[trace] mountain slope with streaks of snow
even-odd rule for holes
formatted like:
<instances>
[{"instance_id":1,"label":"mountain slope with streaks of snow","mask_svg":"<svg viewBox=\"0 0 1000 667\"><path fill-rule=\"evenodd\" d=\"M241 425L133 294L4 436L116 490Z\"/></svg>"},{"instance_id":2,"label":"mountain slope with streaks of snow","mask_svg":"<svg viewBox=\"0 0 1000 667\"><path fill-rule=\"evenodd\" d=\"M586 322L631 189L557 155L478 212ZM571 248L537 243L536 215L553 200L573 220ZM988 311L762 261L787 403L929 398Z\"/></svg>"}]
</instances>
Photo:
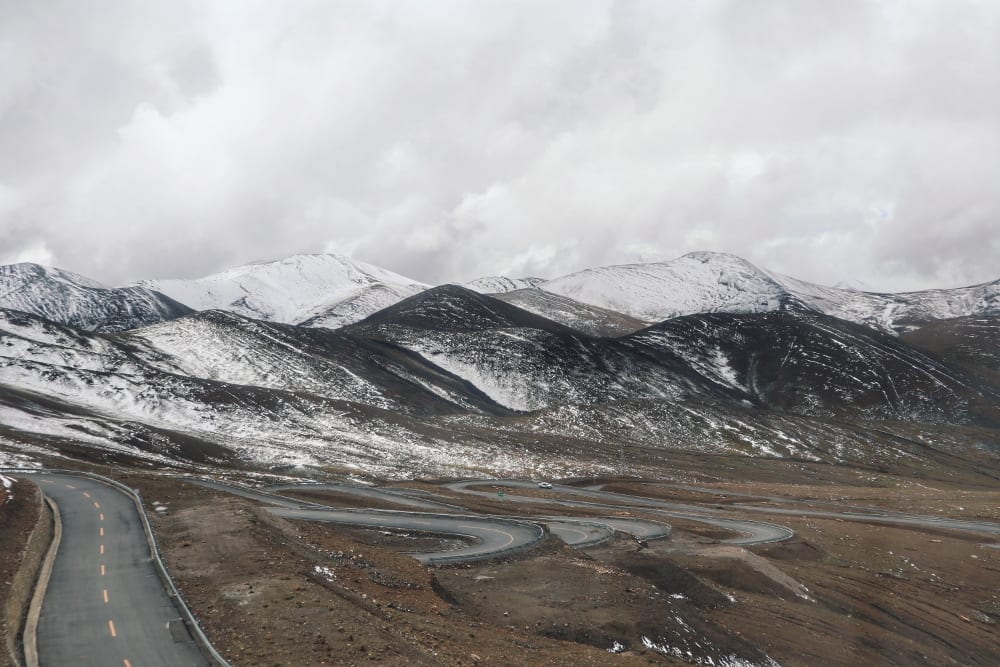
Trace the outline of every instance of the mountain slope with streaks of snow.
<instances>
[{"instance_id":1,"label":"mountain slope with streaks of snow","mask_svg":"<svg viewBox=\"0 0 1000 667\"><path fill-rule=\"evenodd\" d=\"M176 318L191 312L190 308L158 292L142 287L109 288L77 274L29 263L0 265L0 307L34 314L56 322L91 331L109 332L126 330Z\"/></svg>"},{"instance_id":2,"label":"mountain slope with streaks of snow","mask_svg":"<svg viewBox=\"0 0 1000 667\"><path fill-rule=\"evenodd\" d=\"M864 326L801 309L755 314L701 314L675 318L620 340L637 351L670 349L685 359L704 376L744 392L753 400L774 409L813 416L850 415L863 418L962 423L992 418L975 406L997 401L996 388L988 388L960 370L915 349L894 336Z\"/></svg>"},{"instance_id":3,"label":"mountain slope with streaks of snow","mask_svg":"<svg viewBox=\"0 0 1000 667\"><path fill-rule=\"evenodd\" d=\"M621 313L588 304L538 288L525 288L494 295L498 299L559 323L586 334L599 337L612 337L634 332L649 326L652 322L645 322Z\"/></svg>"},{"instance_id":4,"label":"mountain slope with streaks of snow","mask_svg":"<svg viewBox=\"0 0 1000 667\"><path fill-rule=\"evenodd\" d=\"M770 274L809 307L829 315L886 331L900 333L911 331L934 321L969 316L1000 314L1000 280L973 286L948 289L938 289L901 293L878 293L821 286L777 274Z\"/></svg>"}]
</instances>

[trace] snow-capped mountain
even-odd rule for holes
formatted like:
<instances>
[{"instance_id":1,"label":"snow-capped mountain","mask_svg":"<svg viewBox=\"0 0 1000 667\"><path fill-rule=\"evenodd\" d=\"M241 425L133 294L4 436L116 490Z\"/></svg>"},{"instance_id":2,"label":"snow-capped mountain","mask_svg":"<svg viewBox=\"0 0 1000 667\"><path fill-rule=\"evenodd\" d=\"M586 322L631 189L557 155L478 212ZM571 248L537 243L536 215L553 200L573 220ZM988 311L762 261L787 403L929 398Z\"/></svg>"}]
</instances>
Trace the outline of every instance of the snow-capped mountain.
<instances>
[{"instance_id":1,"label":"snow-capped mountain","mask_svg":"<svg viewBox=\"0 0 1000 667\"><path fill-rule=\"evenodd\" d=\"M668 262L612 266L589 269L548 281L540 285L541 289L609 310L616 311L647 322L657 322L687 314L715 312L750 313L779 310L791 297L780 283L747 261L732 255L716 253L692 253Z\"/></svg>"},{"instance_id":2,"label":"snow-capped mountain","mask_svg":"<svg viewBox=\"0 0 1000 667\"><path fill-rule=\"evenodd\" d=\"M339 325L365 316L427 287L421 283L384 269L334 254L298 255L271 262L249 264L194 280L143 280L136 285L164 293L196 310L222 309L249 317L282 323L297 324L311 321L313 326Z\"/></svg>"},{"instance_id":3,"label":"snow-capped mountain","mask_svg":"<svg viewBox=\"0 0 1000 667\"><path fill-rule=\"evenodd\" d=\"M582 462L605 457L610 436L644 449L655 462L665 448L872 463L896 457L921 462L922 444L892 436L893 424L914 423L923 438L938 438L935 423L980 429L972 440L947 440L948 455L959 461L990 449L964 448L963 442L992 443L991 414L979 408L997 402L997 386L912 349L898 338L796 307L780 313L703 315L677 318L620 338L594 338L499 300L455 285L424 291L352 325L333 331L256 320L225 311L206 311L123 334L95 335L17 311L0 311L0 442L57 444L66 451L95 451L104 456L194 461L233 460L255 465L293 462L351 464L386 473L437 470L575 470ZM843 425L884 419L869 428Z\"/></svg>"},{"instance_id":4,"label":"snow-capped mountain","mask_svg":"<svg viewBox=\"0 0 1000 667\"><path fill-rule=\"evenodd\" d=\"M406 350L462 380L503 408L528 412L561 403L587 404L643 397L678 399L691 396L738 399L743 396L702 376L668 350L655 357L651 355L633 356L609 340L595 339L507 303L457 286L443 286L423 292L345 329L351 336L380 340Z\"/></svg>"},{"instance_id":5,"label":"snow-capped mountain","mask_svg":"<svg viewBox=\"0 0 1000 667\"><path fill-rule=\"evenodd\" d=\"M425 471L569 474L604 461L627 442L654 469L675 450L914 466L924 472L936 466L996 467L1000 441L1000 369L997 359L997 282L970 288L889 295L821 287L769 272L731 255L696 253L666 263L597 268L545 282L477 281L491 296L453 284L430 288L393 273L327 254L245 266L199 280L154 282L198 310L142 286L109 290L79 276L26 264L0 268L0 448L81 454L105 460L213 462L265 465L295 463L354 465L384 473ZM975 312L949 321L938 317Z\"/></svg>"},{"instance_id":6,"label":"snow-capped mountain","mask_svg":"<svg viewBox=\"0 0 1000 667\"><path fill-rule=\"evenodd\" d=\"M0 448L31 452L63 451L105 460L271 465L275 464L335 462L375 470L432 470L447 464L495 461L503 469L509 453L473 434L464 433L460 442L452 432L400 412L377 407L406 395L405 410L449 415L456 407L403 376L412 370L389 349L366 366L364 350L342 351L344 340L334 332L250 321L237 315L212 311L169 323L144 335L93 335L21 312L0 310ZM448 386L459 382L430 368L447 396ZM350 393L351 402L329 397L339 392ZM353 378L348 367L360 372Z\"/></svg>"},{"instance_id":7,"label":"snow-capped mountain","mask_svg":"<svg viewBox=\"0 0 1000 667\"><path fill-rule=\"evenodd\" d=\"M479 278L463 284L462 286L474 291L484 294L490 294L494 295L506 293L522 289L535 287L545 282L545 279L536 277L518 278L511 278L500 276L492 276Z\"/></svg>"},{"instance_id":8,"label":"snow-capped mountain","mask_svg":"<svg viewBox=\"0 0 1000 667\"><path fill-rule=\"evenodd\" d=\"M144 287L109 288L87 278L68 272L28 263L0 265L0 307L27 312L55 321L90 331L121 331L175 318L191 312L190 308L160 293Z\"/></svg>"},{"instance_id":9,"label":"snow-capped mountain","mask_svg":"<svg viewBox=\"0 0 1000 667\"><path fill-rule=\"evenodd\" d=\"M427 288L423 285L413 284L409 285L377 283L360 287L342 297L340 301L332 305L321 307L317 313L298 323L303 326L335 329L361 320L370 315L418 293Z\"/></svg>"},{"instance_id":10,"label":"snow-capped mountain","mask_svg":"<svg viewBox=\"0 0 1000 667\"><path fill-rule=\"evenodd\" d=\"M934 321L967 316L1000 314L1000 280L973 286L949 289L939 289L902 293L877 293L820 286L777 274L770 274L790 292L811 308L832 316L891 332L900 333L913 330Z\"/></svg>"},{"instance_id":11,"label":"snow-capped mountain","mask_svg":"<svg viewBox=\"0 0 1000 667\"><path fill-rule=\"evenodd\" d=\"M778 311L792 305L804 306L814 311L895 333L910 330L934 320L981 314L1000 314L1000 280L970 287L894 294L873 293L817 285L761 269L741 258L726 253L695 252L667 262L613 266L589 269L541 283L540 289L650 322L657 322L684 315L719 312L738 313L756 313Z\"/></svg>"},{"instance_id":12,"label":"snow-capped mountain","mask_svg":"<svg viewBox=\"0 0 1000 667\"><path fill-rule=\"evenodd\" d=\"M817 285L762 269L739 257L723 253L697 252L666 262L599 267L553 279L486 277L464 284L470 290L497 297L536 314L594 336L619 336L674 317L703 313L764 313L799 307L898 334L937 320L967 316L1000 314L1000 280L964 288L888 294ZM353 323L427 289L426 285L384 269L332 254L295 256L274 262L250 264L195 280L146 280L129 287L109 289L73 273L26 264L0 267L0 307L23 309L63 323L101 331L125 330L167 320L188 312L218 309L265 321L333 329Z\"/></svg>"},{"instance_id":13,"label":"snow-capped mountain","mask_svg":"<svg viewBox=\"0 0 1000 667\"><path fill-rule=\"evenodd\" d=\"M117 339L137 358L157 370L232 384L301 393L414 414L443 414L467 410L493 411L496 405L468 394L468 388L419 357L385 349L383 344L339 331L291 326L255 320L224 311L205 311L192 316L129 333Z\"/></svg>"}]
</instances>

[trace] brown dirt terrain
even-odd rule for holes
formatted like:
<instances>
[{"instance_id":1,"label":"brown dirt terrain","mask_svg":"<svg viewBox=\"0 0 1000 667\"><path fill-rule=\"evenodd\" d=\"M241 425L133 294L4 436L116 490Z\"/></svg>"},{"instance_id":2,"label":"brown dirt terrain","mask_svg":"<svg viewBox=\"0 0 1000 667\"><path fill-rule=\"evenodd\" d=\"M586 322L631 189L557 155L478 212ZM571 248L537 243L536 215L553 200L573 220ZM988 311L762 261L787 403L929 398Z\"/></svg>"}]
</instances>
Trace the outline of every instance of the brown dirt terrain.
<instances>
[{"instance_id":1,"label":"brown dirt terrain","mask_svg":"<svg viewBox=\"0 0 1000 667\"><path fill-rule=\"evenodd\" d=\"M173 482L143 481L139 484L172 509L155 522L180 585L223 649L239 664L357 664L358 660L427 664L477 664L524 664L672 663L673 659L641 644L643 636L668 654L740 658L760 664L769 656L783 665L995 664L1000 603L994 586L1000 572L1000 550L982 548L975 536L868 525L831 519L770 517L796 530L797 537L789 542L746 549L716 544L726 531L674 519L675 536L640 550L624 537L580 553L555 541L511 559L429 569L396 552L448 546L445 538L276 520L250 503L210 491L172 488ZM430 484L408 486L434 489L478 511L529 515L540 510L510 497L490 499L448 494ZM835 495L893 509L896 488L873 489L840 484ZM733 491L829 500L828 489L778 489L768 484L737 484ZM661 491L655 495L716 506L716 495ZM973 491L962 496L968 508L994 502L993 491ZM649 485L620 481L608 489L651 495ZM915 486L896 509L908 509L920 494ZM627 651L613 658L606 650L617 642ZM768 519L732 506L735 516ZM930 491L924 499L930 507L943 497ZM358 498L330 498L353 504Z\"/></svg>"},{"instance_id":2,"label":"brown dirt terrain","mask_svg":"<svg viewBox=\"0 0 1000 667\"><path fill-rule=\"evenodd\" d=\"M37 522L39 513L39 501L37 488L29 482L18 480L9 492L0 485L0 602L0 666L13 667L14 663L7 650L8 626L5 608L10 597L15 575L21 565L28 539Z\"/></svg>"},{"instance_id":3,"label":"brown dirt terrain","mask_svg":"<svg viewBox=\"0 0 1000 667\"><path fill-rule=\"evenodd\" d=\"M145 473L116 477L141 490L145 501L165 503L168 511L151 514L169 569L214 643L236 665L356 665L372 663L428 665L591 665L676 664L743 659L745 664L766 664L768 656L785 667L821 665L995 665L1000 654L1000 549L983 548L986 537L796 516L769 516L739 509L745 499L663 489L639 480L610 479L608 489L728 508L735 517L779 522L797 531L791 541L746 549L716 543L729 533L689 521L669 520L675 533L644 548L623 537L579 552L554 540L512 558L428 569L400 552L452 546L451 538L280 520L246 500ZM861 505L957 517L995 519L998 489L901 478L849 468L785 462L784 478L778 462L713 461L671 475L681 483L724 485L731 491ZM527 516L551 511L510 498L476 498L449 493L428 480L404 484L446 495L474 511ZM358 506L357 497L309 497ZM625 652L611 655L616 641Z\"/></svg>"},{"instance_id":4,"label":"brown dirt terrain","mask_svg":"<svg viewBox=\"0 0 1000 667\"><path fill-rule=\"evenodd\" d=\"M604 665L610 655L601 648L550 639L511 624L493 625L456 603L441 579L464 567L430 570L409 557L351 539L345 531L320 524L287 522L271 516L251 502L180 483L132 476L127 483L140 488L145 498L165 503L169 510L153 518L168 567L217 648L237 665L346 665L371 663L423 665L523 664L540 665ZM624 665L663 664L662 659L644 648L639 655L622 656L615 662Z\"/></svg>"}]
</instances>

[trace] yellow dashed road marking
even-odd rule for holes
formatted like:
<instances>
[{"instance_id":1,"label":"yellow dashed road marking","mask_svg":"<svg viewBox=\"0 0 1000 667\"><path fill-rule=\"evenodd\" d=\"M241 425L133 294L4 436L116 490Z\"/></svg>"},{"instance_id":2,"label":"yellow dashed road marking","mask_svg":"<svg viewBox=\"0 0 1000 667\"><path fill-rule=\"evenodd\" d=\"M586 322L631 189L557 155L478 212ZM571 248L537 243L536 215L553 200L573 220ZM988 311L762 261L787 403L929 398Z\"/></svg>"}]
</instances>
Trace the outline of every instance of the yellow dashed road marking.
<instances>
[{"instance_id":1,"label":"yellow dashed road marking","mask_svg":"<svg viewBox=\"0 0 1000 667\"><path fill-rule=\"evenodd\" d=\"M108 623L110 632L112 637L116 637L117 635L115 627L113 620L109 620Z\"/></svg>"}]
</instances>

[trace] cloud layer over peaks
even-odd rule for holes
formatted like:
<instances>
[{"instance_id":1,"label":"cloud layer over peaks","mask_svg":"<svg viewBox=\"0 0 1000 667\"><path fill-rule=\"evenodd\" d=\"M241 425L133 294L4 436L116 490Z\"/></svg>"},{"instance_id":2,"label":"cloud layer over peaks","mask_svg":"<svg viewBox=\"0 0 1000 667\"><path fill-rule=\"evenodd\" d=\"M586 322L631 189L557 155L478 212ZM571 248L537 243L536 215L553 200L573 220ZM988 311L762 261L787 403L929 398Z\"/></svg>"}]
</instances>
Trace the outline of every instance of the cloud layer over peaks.
<instances>
[{"instance_id":1,"label":"cloud layer over peaks","mask_svg":"<svg viewBox=\"0 0 1000 667\"><path fill-rule=\"evenodd\" d=\"M1000 188L1000 4L980 2L862 1L558 2L131 2L0 3L0 262L43 261L113 284L145 277L193 277L250 261L303 252L339 251L426 282L465 280L488 274L553 276L594 265L666 259L697 249L731 251L774 270L822 283L853 282L884 291L967 284L1000 278Z\"/></svg>"}]
</instances>

